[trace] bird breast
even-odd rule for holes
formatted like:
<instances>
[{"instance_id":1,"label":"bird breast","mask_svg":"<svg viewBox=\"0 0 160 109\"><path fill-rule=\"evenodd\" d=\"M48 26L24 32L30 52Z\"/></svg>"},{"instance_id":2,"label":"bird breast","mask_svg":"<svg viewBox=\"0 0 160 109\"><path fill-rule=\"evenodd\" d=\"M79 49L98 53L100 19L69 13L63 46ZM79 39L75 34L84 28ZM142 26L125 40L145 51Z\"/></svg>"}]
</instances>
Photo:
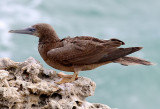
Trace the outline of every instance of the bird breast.
<instances>
[{"instance_id":1,"label":"bird breast","mask_svg":"<svg viewBox=\"0 0 160 109\"><path fill-rule=\"evenodd\" d=\"M39 44L38 49L39 52L44 61L50 66L56 69L70 72L74 72L74 69L71 65L70 67L66 66L63 65L59 63L52 59L48 58L47 53L50 49L53 49L49 47L48 44Z\"/></svg>"}]
</instances>

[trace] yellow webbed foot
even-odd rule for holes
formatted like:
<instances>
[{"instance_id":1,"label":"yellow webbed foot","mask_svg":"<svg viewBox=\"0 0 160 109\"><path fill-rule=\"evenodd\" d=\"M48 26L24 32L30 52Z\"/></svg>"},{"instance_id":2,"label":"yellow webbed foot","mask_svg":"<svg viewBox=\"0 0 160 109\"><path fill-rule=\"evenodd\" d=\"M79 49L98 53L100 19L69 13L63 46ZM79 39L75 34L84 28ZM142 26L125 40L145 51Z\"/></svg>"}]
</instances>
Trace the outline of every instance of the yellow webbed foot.
<instances>
[{"instance_id":1,"label":"yellow webbed foot","mask_svg":"<svg viewBox=\"0 0 160 109\"><path fill-rule=\"evenodd\" d=\"M78 78L78 74L77 76L75 73L72 75L67 75L61 72L57 74L58 76L62 78L62 80L58 82L56 82L57 84L70 83L74 81Z\"/></svg>"}]
</instances>

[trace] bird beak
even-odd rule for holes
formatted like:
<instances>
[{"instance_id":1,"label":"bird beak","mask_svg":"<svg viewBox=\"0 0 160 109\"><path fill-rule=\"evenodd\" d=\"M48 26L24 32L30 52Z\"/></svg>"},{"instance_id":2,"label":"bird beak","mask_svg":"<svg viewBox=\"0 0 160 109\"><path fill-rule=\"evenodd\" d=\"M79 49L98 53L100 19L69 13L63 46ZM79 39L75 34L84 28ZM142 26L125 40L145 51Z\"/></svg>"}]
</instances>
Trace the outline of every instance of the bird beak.
<instances>
[{"instance_id":1,"label":"bird beak","mask_svg":"<svg viewBox=\"0 0 160 109\"><path fill-rule=\"evenodd\" d=\"M26 34L33 35L35 31L35 28L29 27L29 28L18 30L10 30L9 33L15 33L22 34Z\"/></svg>"}]
</instances>

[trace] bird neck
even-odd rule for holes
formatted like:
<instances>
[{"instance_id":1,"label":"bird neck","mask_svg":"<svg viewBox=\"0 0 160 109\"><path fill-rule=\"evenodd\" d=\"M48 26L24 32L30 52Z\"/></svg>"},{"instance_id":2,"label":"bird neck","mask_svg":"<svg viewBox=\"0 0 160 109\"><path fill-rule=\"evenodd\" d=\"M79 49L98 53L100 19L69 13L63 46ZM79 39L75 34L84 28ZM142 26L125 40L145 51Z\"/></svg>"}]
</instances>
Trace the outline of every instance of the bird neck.
<instances>
[{"instance_id":1,"label":"bird neck","mask_svg":"<svg viewBox=\"0 0 160 109\"><path fill-rule=\"evenodd\" d=\"M55 31L52 31L48 32L44 34L43 33L39 39L39 43L43 44L48 43L54 43L60 41L59 37L58 36Z\"/></svg>"}]
</instances>

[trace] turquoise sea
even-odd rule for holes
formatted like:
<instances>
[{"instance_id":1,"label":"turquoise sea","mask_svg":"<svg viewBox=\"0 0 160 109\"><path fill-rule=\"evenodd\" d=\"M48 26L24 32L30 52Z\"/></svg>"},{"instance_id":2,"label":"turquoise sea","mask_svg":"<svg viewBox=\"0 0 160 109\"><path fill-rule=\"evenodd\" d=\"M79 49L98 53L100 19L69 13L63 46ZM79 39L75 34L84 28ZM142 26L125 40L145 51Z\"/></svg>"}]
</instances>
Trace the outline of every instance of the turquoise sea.
<instances>
[{"instance_id":1,"label":"turquoise sea","mask_svg":"<svg viewBox=\"0 0 160 109\"><path fill-rule=\"evenodd\" d=\"M153 66L130 66L128 67L117 64L110 64L103 66L91 71L81 72L80 76L88 77L95 81L97 86L94 96L90 97L87 99L89 102L93 102L106 104L112 108L123 109L160 109L160 54L160 1L158 0L0 0L0 58L5 57L9 57L15 61L23 61L31 56L38 60L43 64L45 68L50 69L54 69L45 64L45 63L40 56L37 49L38 41L36 37L25 35L9 34L7 30L14 29L18 29L27 27L37 23L48 23L52 25L61 39L68 36L74 37L75 36L87 35L92 36L103 39L117 38L125 42L127 44L123 47L137 46L141 46L145 48L144 49L132 55L149 60L157 64ZM59 72L58 70L55 71Z\"/></svg>"}]
</instances>

